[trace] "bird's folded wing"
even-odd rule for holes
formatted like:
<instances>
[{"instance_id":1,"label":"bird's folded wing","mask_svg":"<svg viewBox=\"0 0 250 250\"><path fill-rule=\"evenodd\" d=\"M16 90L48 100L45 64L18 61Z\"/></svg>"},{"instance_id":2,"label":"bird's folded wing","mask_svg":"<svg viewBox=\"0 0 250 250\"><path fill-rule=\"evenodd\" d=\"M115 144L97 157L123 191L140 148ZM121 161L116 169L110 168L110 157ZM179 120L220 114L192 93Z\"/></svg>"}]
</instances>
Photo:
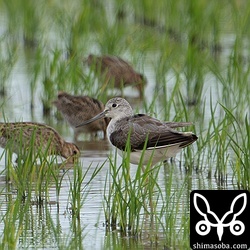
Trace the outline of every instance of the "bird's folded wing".
<instances>
[{"instance_id":1,"label":"bird's folded wing","mask_svg":"<svg viewBox=\"0 0 250 250\"><path fill-rule=\"evenodd\" d=\"M180 147L184 147L192 143L195 139L192 133L188 132L185 133L174 130L170 127L156 119L145 115L135 115L135 116L121 120L117 126L116 130L110 135L110 140L113 145L121 150L125 150L126 146L128 142L132 151L138 150L142 150L144 148L146 142L146 148L165 147L172 145L179 144ZM173 127L179 127L176 123L172 123ZM186 123L181 123L181 127Z\"/></svg>"},{"instance_id":2,"label":"bird's folded wing","mask_svg":"<svg viewBox=\"0 0 250 250\"><path fill-rule=\"evenodd\" d=\"M150 135L147 142L146 147L147 149L154 148L166 147L175 145L179 145L179 147L184 147L190 144L194 141L196 140L196 139L193 133L189 132L186 132L184 133L170 130L164 133L161 133L150 138ZM140 145L139 148L144 146L145 145Z\"/></svg>"}]
</instances>

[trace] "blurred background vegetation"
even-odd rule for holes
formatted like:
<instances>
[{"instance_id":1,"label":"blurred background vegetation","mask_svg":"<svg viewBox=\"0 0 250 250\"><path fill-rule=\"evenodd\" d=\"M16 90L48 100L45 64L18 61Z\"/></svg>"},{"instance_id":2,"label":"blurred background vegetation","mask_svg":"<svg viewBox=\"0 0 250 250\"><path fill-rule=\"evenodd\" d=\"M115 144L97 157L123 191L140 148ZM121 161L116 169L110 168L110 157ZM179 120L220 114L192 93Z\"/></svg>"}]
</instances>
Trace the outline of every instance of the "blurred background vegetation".
<instances>
[{"instance_id":1,"label":"blurred background vegetation","mask_svg":"<svg viewBox=\"0 0 250 250\"><path fill-rule=\"evenodd\" d=\"M209 181L215 175L218 186L202 186L202 182L181 184L180 193L187 187L188 191L197 188L230 188L250 189L250 86L249 82L250 16L250 1L246 0L160 0L156 1L146 0L106 0L76 0L72 1L60 0L0 0L0 73L1 119L13 121L43 121L57 128L64 137L73 138L73 133L65 122L58 122L56 111L51 102L56 98L59 89L74 94L88 95L97 98L105 103L110 97L118 94L101 87L102 85L82 61L91 53L99 55L109 54L119 56L131 63L137 71L142 73L147 77L148 83L145 90L145 99L140 102L132 89L128 88L125 94L136 111L150 114L162 120L191 121L196 125L192 129L199 137L197 143L185 150L180 159L188 173L203 173ZM166 241L170 246L189 247L188 214L186 205L181 222L183 229L180 234L174 230L176 221L171 216L171 227L165 227ZM174 204L166 202L161 214L163 215L171 208L175 217L180 211ZM105 196L109 203L112 190ZM166 193L171 194L171 188L166 185ZM175 194L174 199L180 199L181 195ZM108 213L108 203L104 213ZM120 179L113 181L120 184ZM231 187L227 187L229 179ZM180 240L176 241L176 233ZM121 192L119 187L115 192ZM170 222L166 220L165 226ZM155 188L155 182L151 185ZM170 186L172 180L170 175Z\"/></svg>"}]
</instances>

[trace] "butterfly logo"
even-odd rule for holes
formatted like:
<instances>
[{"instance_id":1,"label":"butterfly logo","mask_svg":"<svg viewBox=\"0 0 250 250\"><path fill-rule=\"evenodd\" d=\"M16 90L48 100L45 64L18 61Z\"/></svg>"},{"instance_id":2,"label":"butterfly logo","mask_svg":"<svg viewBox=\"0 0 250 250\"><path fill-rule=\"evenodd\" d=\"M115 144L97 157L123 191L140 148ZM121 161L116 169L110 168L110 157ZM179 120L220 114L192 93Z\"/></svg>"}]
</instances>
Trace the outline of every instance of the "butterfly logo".
<instances>
[{"instance_id":1,"label":"butterfly logo","mask_svg":"<svg viewBox=\"0 0 250 250\"><path fill-rule=\"evenodd\" d=\"M239 194L239 195L234 198L231 204L230 209L230 210L225 213L220 220L217 215L212 211L210 210L210 206L207 200L203 195L196 193L195 192L193 200L194 206L196 210L204 219L196 223L195 229L198 234L202 236L208 235L212 227L218 228L217 229L217 233L219 240L220 241L221 241L224 231L224 227L229 227L231 233L236 236L243 234L245 230L245 226L242 221L238 220L237 219L237 215L238 216L243 212L246 207L247 203L247 197L246 193ZM243 204L239 211L234 211L237 210L235 204L240 202L240 199L243 199ZM203 202L203 206L205 203L205 210L207 211L201 211L204 210L204 206L200 208L199 209L198 202L197 202L200 198L200 202ZM232 217L231 221L226 223L225 224L225 220L229 218ZM210 221L213 220L213 222Z\"/></svg>"}]
</instances>

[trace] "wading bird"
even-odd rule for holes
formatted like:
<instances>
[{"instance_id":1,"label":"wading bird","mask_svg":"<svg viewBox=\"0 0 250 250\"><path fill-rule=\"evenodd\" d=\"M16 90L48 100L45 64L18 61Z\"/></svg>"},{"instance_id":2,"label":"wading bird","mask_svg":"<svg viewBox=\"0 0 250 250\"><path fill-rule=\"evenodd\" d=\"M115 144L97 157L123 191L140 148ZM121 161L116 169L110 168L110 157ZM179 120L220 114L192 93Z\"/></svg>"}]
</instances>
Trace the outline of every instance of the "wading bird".
<instances>
[{"instance_id":1,"label":"wading bird","mask_svg":"<svg viewBox=\"0 0 250 250\"><path fill-rule=\"evenodd\" d=\"M174 129L175 128L187 126L193 124L188 122L162 122L145 114L138 114L134 115L132 108L128 102L124 98L117 97L108 101L103 112L102 112L91 119L77 126L80 127L90 123L98 119L105 117L112 118L107 129L107 135L110 143L118 149L118 152L121 156L127 149L128 144L130 148L130 162L134 164L139 164L141 161L143 166L148 164L153 165L159 162L173 157L184 148L195 142L199 138L191 132L179 132Z\"/></svg>"},{"instance_id":2,"label":"wading bird","mask_svg":"<svg viewBox=\"0 0 250 250\"><path fill-rule=\"evenodd\" d=\"M4 148L8 148L18 155L18 157L26 156L29 150L33 151L33 156L37 155L39 156L59 155L65 158L67 162L74 162L79 157L80 153L79 149L75 144L67 142L63 139L55 129L46 125L40 123L30 122L15 122L11 123L0 123L0 146Z\"/></svg>"},{"instance_id":3,"label":"wading bird","mask_svg":"<svg viewBox=\"0 0 250 250\"><path fill-rule=\"evenodd\" d=\"M101 75L101 80L104 81L104 86L112 86L119 89L124 89L122 88L130 85L138 89L140 98L142 99L144 95L144 88L147 82L146 77L141 74L135 71L131 65L120 57L113 56L107 55L101 56L97 56L90 54L86 61L90 68L94 70L96 73Z\"/></svg>"},{"instance_id":4,"label":"wading bird","mask_svg":"<svg viewBox=\"0 0 250 250\"><path fill-rule=\"evenodd\" d=\"M110 119L106 118L103 120L96 121L88 125L81 127L76 128L77 125L91 118L104 110L104 106L102 102L96 99L92 98L88 96L74 96L62 91L58 92L58 98L53 103L62 114L64 118L70 125L74 131L74 138L76 142L80 133L90 133L92 137L97 135L97 131L103 131L104 137L106 139L106 131L108 123Z\"/></svg>"}]
</instances>

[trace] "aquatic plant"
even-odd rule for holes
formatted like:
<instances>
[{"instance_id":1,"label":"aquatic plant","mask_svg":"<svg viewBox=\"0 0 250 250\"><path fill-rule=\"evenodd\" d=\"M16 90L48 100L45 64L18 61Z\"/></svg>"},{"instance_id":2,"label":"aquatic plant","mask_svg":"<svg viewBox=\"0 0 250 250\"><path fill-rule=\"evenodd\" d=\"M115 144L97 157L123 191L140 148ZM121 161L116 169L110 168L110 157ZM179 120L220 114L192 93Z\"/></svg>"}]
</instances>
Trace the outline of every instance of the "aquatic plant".
<instances>
[{"instance_id":1,"label":"aquatic plant","mask_svg":"<svg viewBox=\"0 0 250 250\"><path fill-rule=\"evenodd\" d=\"M11 117L17 118L24 116L23 105L29 105L33 111L32 119L41 121L45 118L39 114L42 106L45 114L50 114L47 123L54 122L51 101L55 99L60 89L73 94L89 95L106 102L110 94L84 65L82 60L89 54L113 54L128 59L138 71L144 73L148 79L148 84L145 90L146 97L140 104L136 99L132 102L136 111L156 116L159 120L176 121L190 121L194 123L192 129L199 138L193 146L186 149L176 157L175 163L159 164L152 169L130 166L128 159L129 153L122 161L115 153L108 161L98 166L93 178L87 178L96 166L95 162L87 166L87 173L84 164L75 165L65 171L66 165L58 165L58 159L53 157L45 160L40 154L36 155L38 162L31 159L32 149L14 164L12 151L8 150L1 154L1 177L7 175L6 184L1 183L0 198L2 198L0 220L2 226L0 247L4 249L36 247L66 249L85 248L87 236L94 234L85 231L85 224L81 221L85 212L85 203L91 195L91 184L98 178L103 187L99 190L104 193L99 200L103 207L97 213L94 229L100 229L104 236L100 248L136 248L149 246L184 249L189 248L189 193L193 188L206 189L249 189L249 150L250 146L249 115L250 98L249 71L249 20L250 6L249 1L205 1L159 0L156 4L149 0L137 1L109 1L104 3L100 1L24 1L0 0L1 11L0 54L0 87L4 89L5 97L1 106ZM64 232L60 216L67 217L68 230ZM66 136L71 136L66 124L58 124ZM23 90L25 94L23 103L19 106L19 95ZM99 167L108 170L104 174L98 171ZM101 228L102 221L108 229Z\"/></svg>"}]
</instances>

